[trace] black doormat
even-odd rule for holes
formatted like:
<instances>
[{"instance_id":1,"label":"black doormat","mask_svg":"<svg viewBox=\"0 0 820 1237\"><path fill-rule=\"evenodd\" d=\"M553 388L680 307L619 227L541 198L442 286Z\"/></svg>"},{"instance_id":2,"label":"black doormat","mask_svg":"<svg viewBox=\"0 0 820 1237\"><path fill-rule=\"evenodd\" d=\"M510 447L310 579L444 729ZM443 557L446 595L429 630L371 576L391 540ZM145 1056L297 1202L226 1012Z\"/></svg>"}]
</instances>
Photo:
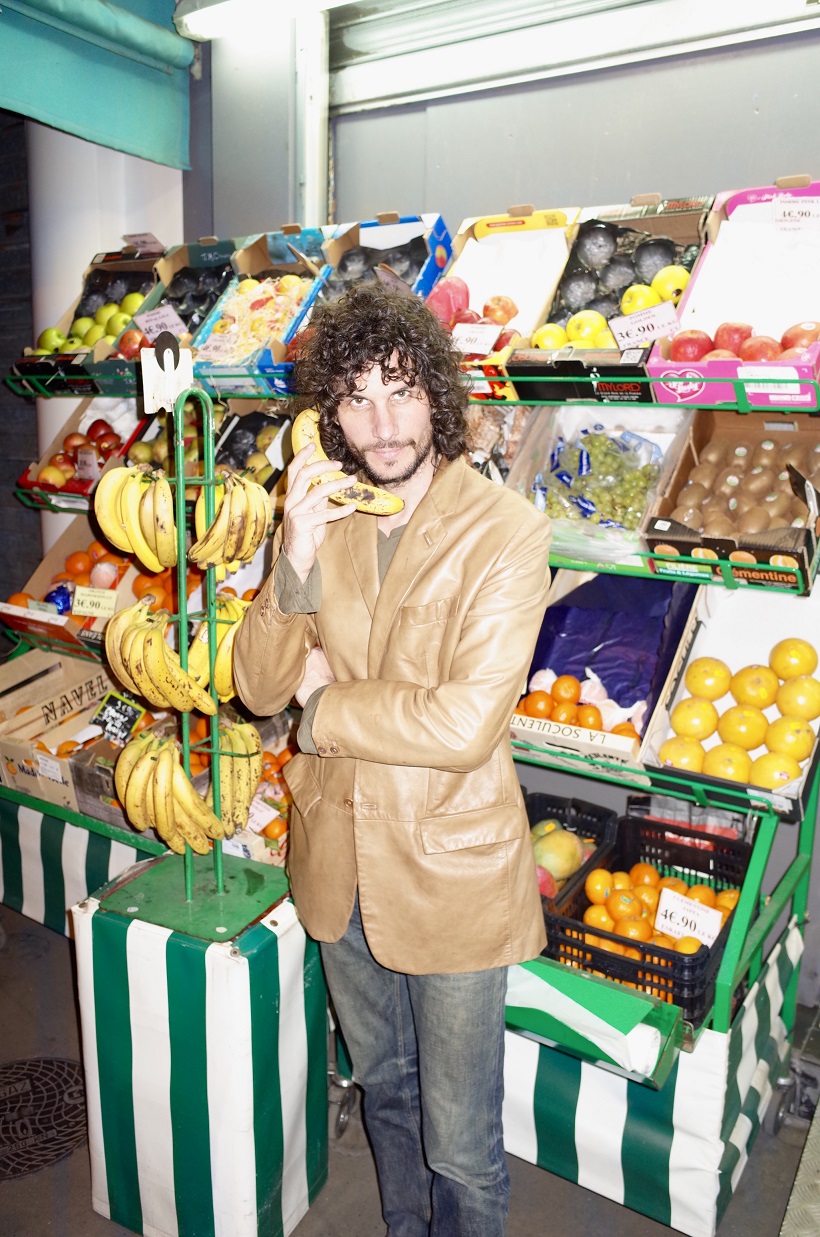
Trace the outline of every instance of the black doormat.
<instances>
[{"instance_id":1,"label":"black doormat","mask_svg":"<svg viewBox=\"0 0 820 1237\"><path fill-rule=\"evenodd\" d=\"M78 1062L59 1058L32 1058L0 1064L0 1182L36 1172L55 1163L71 1153L86 1140L85 1104L82 1071Z\"/></svg>"}]
</instances>

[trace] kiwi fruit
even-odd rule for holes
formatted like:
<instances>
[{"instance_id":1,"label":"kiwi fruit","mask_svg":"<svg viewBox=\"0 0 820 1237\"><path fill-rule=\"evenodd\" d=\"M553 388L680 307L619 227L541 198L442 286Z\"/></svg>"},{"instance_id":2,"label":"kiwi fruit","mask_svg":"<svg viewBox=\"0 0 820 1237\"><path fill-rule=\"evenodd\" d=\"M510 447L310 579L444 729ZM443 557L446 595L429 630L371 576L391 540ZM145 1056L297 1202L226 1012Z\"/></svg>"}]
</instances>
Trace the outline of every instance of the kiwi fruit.
<instances>
[{"instance_id":1,"label":"kiwi fruit","mask_svg":"<svg viewBox=\"0 0 820 1237\"><path fill-rule=\"evenodd\" d=\"M731 520L723 516L715 516L704 525L703 534L707 536L716 538L731 537L735 535L735 527Z\"/></svg>"},{"instance_id":2,"label":"kiwi fruit","mask_svg":"<svg viewBox=\"0 0 820 1237\"><path fill-rule=\"evenodd\" d=\"M727 514L729 503L732 500L727 500L724 495L711 492L702 500L701 509L705 517L709 514Z\"/></svg>"},{"instance_id":3,"label":"kiwi fruit","mask_svg":"<svg viewBox=\"0 0 820 1237\"><path fill-rule=\"evenodd\" d=\"M742 473L736 467L726 467L716 477L714 485L715 491L728 497L739 488Z\"/></svg>"},{"instance_id":4,"label":"kiwi fruit","mask_svg":"<svg viewBox=\"0 0 820 1237\"><path fill-rule=\"evenodd\" d=\"M707 488L701 484L695 483L687 483L678 494L676 502L676 506L695 507L699 507L708 494Z\"/></svg>"},{"instance_id":5,"label":"kiwi fruit","mask_svg":"<svg viewBox=\"0 0 820 1237\"><path fill-rule=\"evenodd\" d=\"M782 492L773 491L767 494L763 497L762 502L769 514L770 520L774 516L786 516L789 510L791 504L789 496Z\"/></svg>"},{"instance_id":6,"label":"kiwi fruit","mask_svg":"<svg viewBox=\"0 0 820 1237\"><path fill-rule=\"evenodd\" d=\"M760 506L754 506L747 511L737 520L737 527L740 532L749 535L755 535L766 531L770 525L770 517L768 511Z\"/></svg>"},{"instance_id":7,"label":"kiwi fruit","mask_svg":"<svg viewBox=\"0 0 820 1237\"><path fill-rule=\"evenodd\" d=\"M723 465L726 456L727 444L716 440L712 440L706 444L699 453L699 463L704 463L718 465Z\"/></svg>"},{"instance_id":8,"label":"kiwi fruit","mask_svg":"<svg viewBox=\"0 0 820 1237\"><path fill-rule=\"evenodd\" d=\"M776 467L775 463L778 453L778 449L773 440L765 439L757 445L752 455L751 466L754 467L758 465L771 468Z\"/></svg>"},{"instance_id":9,"label":"kiwi fruit","mask_svg":"<svg viewBox=\"0 0 820 1237\"><path fill-rule=\"evenodd\" d=\"M750 466L753 449L751 444L744 441L740 441L731 446L726 455L726 464L738 471L744 471Z\"/></svg>"},{"instance_id":10,"label":"kiwi fruit","mask_svg":"<svg viewBox=\"0 0 820 1237\"><path fill-rule=\"evenodd\" d=\"M770 531L789 527L791 523L785 517L779 516L775 516L770 520L769 529Z\"/></svg>"},{"instance_id":11,"label":"kiwi fruit","mask_svg":"<svg viewBox=\"0 0 820 1237\"><path fill-rule=\"evenodd\" d=\"M741 479L741 488L749 494L762 496L772 491L775 487L776 476L771 469L758 465L751 468Z\"/></svg>"},{"instance_id":12,"label":"kiwi fruit","mask_svg":"<svg viewBox=\"0 0 820 1237\"><path fill-rule=\"evenodd\" d=\"M703 526L703 517L701 512L698 508L682 506L678 506L672 512L670 518L696 531L700 531Z\"/></svg>"},{"instance_id":13,"label":"kiwi fruit","mask_svg":"<svg viewBox=\"0 0 820 1237\"><path fill-rule=\"evenodd\" d=\"M719 466L715 464L701 463L694 466L691 470L688 477L688 482L699 484L709 489L714 483L719 471Z\"/></svg>"},{"instance_id":14,"label":"kiwi fruit","mask_svg":"<svg viewBox=\"0 0 820 1237\"><path fill-rule=\"evenodd\" d=\"M781 448L778 459L781 468L785 469L790 464L801 473L805 473L808 466L808 459L806 450L801 444L793 444L789 446Z\"/></svg>"}]
</instances>

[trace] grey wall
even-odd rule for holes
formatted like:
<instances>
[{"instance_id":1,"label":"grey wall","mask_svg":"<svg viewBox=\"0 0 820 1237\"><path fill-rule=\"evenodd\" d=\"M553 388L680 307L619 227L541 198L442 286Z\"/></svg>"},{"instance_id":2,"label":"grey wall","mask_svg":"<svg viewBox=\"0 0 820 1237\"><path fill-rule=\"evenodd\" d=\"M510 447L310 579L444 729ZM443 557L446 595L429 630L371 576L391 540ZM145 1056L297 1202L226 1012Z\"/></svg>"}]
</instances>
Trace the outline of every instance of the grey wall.
<instances>
[{"instance_id":1,"label":"grey wall","mask_svg":"<svg viewBox=\"0 0 820 1237\"><path fill-rule=\"evenodd\" d=\"M336 221L372 218L376 210L439 211L453 231L465 217L504 210L508 205L529 202L541 207L625 202L636 193L658 191L668 197L767 183L783 173L810 171L820 176L820 71L820 34L807 33L739 47L434 101L407 107L342 116L334 120Z\"/></svg>"}]
</instances>

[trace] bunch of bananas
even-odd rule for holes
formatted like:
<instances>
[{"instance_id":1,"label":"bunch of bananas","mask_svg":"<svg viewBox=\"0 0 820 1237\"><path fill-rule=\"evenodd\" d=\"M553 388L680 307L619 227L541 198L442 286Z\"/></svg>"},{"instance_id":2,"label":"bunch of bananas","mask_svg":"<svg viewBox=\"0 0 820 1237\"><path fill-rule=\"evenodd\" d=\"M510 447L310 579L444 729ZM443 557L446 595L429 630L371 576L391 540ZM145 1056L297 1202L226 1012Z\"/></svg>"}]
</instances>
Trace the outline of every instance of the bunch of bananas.
<instances>
[{"instance_id":1,"label":"bunch of bananas","mask_svg":"<svg viewBox=\"0 0 820 1237\"><path fill-rule=\"evenodd\" d=\"M207 715L215 715L218 705L213 698L188 671L183 670L178 655L167 643L166 636L170 615L162 609L154 615L150 612L147 599L143 598L134 605L118 612L108 622L105 629L105 650L110 667L123 685L155 706L186 712L196 709Z\"/></svg>"},{"instance_id":2,"label":"bunch of bananas","mask_svg":"<svg viewBox=\"0 0 820 1237\"><path fill-rule=\"evenodd\" d=\"M250 603L228 594L219 594L216 599L216 614L217 622L215 638L216 648L214 665L213 686L220 701L226 701L235 695L232 665L233 646L241 622ZM188 673L203 689L208 686L210 679L209 624L204 620L195 633L188 651Z\"/></svg>"},{"instance_id":3,"label":"bunch of bananas","mask_svg":"<svg viewBox=\"0 0 820 1237\"><path fill-rule=\"evenodd\" d=\"M265 488L250 477L223 468L220 475L225 478L214 487L216 517L210 527L206 527L205 514L204 486L200 491L195 508L195 529L197 540L190 550L188 556L190 560L202 568L210 566L237 570L240 563L251 561L267 535L272 515L270 498ZM219 571L216 578L225 578Z\"/></svg>"},{"instance_id":4,"label":"bunch of bananas","mask_svg":"<svg viewBox=\"0 0 820 1237\"><path fill-rule=\"evenodd\" d=\"M174 519L174 500L172 488L164 471L141 464L130 467L115 467L101 476L94 493L94 508L100 526L107 539L119 550L134 554L148 572L154 574L177 564L177 534Z\"/></svg>"},{"instance_id":5,"label":"bunch of bananas","mask_svg":"<svg viewBox=\"0 0 820 1237\"><path fill-rule=\"evenodd\" d=\"M218 762L220 789L220 814L226 837L232 836L236 829L241 829L247 824L251 802L261 779L263 764L263 746L258 730L249 723L233 723L219 726L219 745ZM213 804L212 785L208 792L207 803Z\"/></svg>"},{"instance_id":6,"label":"bunch of bananas","mask_svg":"<svg viewBox=\"0 0 820 1237\"><path fill-rule=\"evenodd\" d=\"M185 772L174 739L160 739L145 731L129 742L121 753L115 766L114 779L117 796L134 828L141 832L151 826L173 852L184 855L186 842L196 854L209 854L211 840L219 840L228 835L225 825L197 792Z\"/></svg>"}]
</instances>

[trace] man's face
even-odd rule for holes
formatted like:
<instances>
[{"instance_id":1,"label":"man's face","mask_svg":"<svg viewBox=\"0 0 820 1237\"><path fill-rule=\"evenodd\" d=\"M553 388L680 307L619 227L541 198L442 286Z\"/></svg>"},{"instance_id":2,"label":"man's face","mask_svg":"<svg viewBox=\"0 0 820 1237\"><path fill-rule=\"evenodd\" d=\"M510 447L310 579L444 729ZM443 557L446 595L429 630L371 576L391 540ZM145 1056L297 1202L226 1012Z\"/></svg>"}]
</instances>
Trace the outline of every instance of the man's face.
<instances>
[{"instance_id":1,"label":"man's face","mask_svg":"<svg viewBox=\"0 0 820 1237\"><path fill-rule=\"evenodd\" d=\"M342 398L337 409L338 421L355 462L372 484L390 486L403 484L425 467L432 465L433 441L430 403L426 393L418 387L412 387L402 378L383 380L380 366L375 365L360 375L353 393Z\"/></svg>"}]
</instances>

